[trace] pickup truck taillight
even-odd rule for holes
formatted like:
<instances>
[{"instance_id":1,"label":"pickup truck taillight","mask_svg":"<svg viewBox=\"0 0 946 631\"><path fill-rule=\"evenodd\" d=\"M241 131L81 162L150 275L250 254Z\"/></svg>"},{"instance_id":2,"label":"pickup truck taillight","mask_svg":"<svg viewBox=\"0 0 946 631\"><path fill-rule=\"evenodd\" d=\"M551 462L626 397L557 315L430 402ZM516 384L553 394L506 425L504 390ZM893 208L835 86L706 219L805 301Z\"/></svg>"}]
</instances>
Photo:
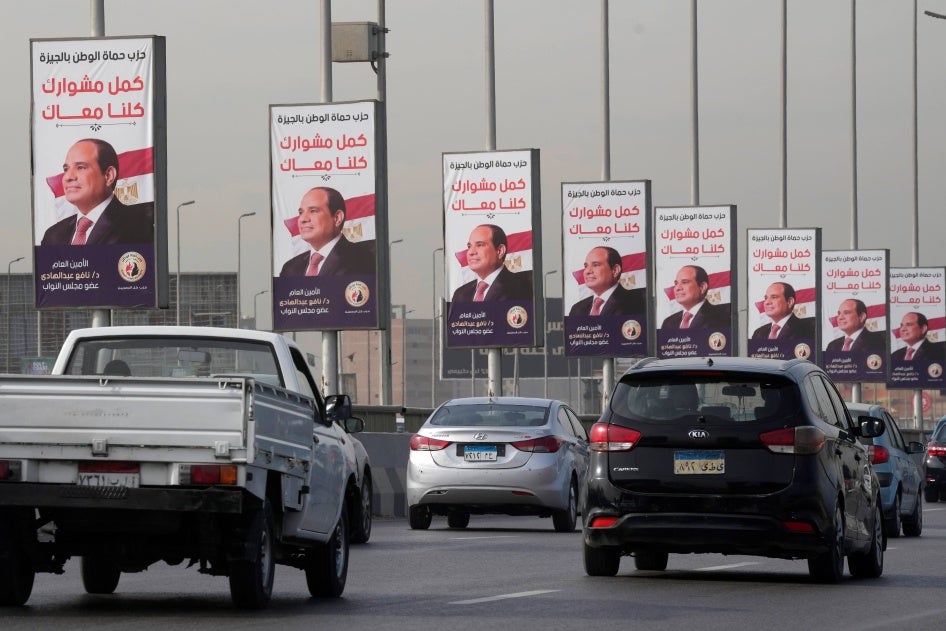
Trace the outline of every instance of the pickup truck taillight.
<instances>
[{"instance_id":1,"label":"pickup truck taillight","mask_svg":"<svg viewBox=\"0 0 946 631\"><path fill-rule=\"evenodd\" d=\"M180 465L180 484L185 485L236 485L238 480L237 473L237 467L234 465Z\"/></svg>"},{"instance_id":2,"label":"pickup truck taillight","mask_svg":"<svg viewBox=\"0 0 946 631\"><path fill-rule=\"evenodd\" d=\"M21 481L21 462L17 460L0 460L0 481Z\"/></svg>"}]
</instances>

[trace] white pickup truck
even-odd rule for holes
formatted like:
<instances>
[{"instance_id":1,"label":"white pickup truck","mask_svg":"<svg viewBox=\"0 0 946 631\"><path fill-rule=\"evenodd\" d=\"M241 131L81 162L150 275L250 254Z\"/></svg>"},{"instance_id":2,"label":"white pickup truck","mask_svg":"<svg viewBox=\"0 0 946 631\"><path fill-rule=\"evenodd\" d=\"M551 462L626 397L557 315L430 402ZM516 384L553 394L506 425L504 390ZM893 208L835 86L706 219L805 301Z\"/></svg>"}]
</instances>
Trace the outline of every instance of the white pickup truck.
<instances>
[{"instance_id":1,"label":"white pickup truck","mask_svg":"<svg viewBox=\"0 0 946 631\"><path fill-rule=\"evenodd\" d=\"M159 561L196 565L201 573L228 577L232 600L238 608L263 608L271 601L275 563L302 569L312 596L341 596L347 579L350 524L365 523L360 511L371 509L371 500L363 498L350 432L363 430L363 421L351 417L351 403L346 395L322 397L299 346L276 333L220 328L143 326L82 329L69 334L50 376L0 375L0 605L23 605L30 597L36 572L62 573L69 557L80 556L83 586L91 594L114 593L122 572L140 572Z\"/></svg>"}]
</instances>

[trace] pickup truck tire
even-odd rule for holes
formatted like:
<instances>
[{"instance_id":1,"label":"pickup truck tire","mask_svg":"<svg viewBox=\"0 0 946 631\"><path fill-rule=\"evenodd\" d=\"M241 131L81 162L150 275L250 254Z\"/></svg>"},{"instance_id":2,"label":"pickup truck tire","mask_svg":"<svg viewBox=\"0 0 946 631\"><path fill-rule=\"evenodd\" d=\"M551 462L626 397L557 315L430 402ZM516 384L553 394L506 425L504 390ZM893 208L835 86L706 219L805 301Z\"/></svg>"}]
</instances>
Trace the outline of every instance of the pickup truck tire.
<instances>
[{"instance_id":1,"label":"pickup truck tire","mask_svg":"<svg viewBox=\"0 0 946 631\"><path fill-rule=\"evenodd\" d=\"M349 552L349 526L347 520L347 508L343 505L339 519L329 541L308 551L306 557L305 573L307 586L312 597L339 597L343 593L347 579Z\"/></svg>"},{"instance_id":2,"label":"pickup truck tire","mask_svg":"<svg viewBox=\"0 0 946 631\"><path fill-rule=\"evenodd\" d=\"M371 476L365 475L360 492L360 501L351 538L351 543L365 543L369 540L372 526L373 492Z\"/></svg>"},{"instance_id":3,"label":"pickup truck tire","mask_svg":"<svg viewBox=\"0 0 946 631\"><path fill-rule=\"evenodd\" d=\"M249 521L245 531L244 549L250 553L251 558L230 563L229 582L232 601L236 607L244 609L261 609L267 606L271 598L275 571L274 542L274 522L272 508L267 499Z\"/></svg>"},{"instance_id":4,"label":"pickup truck tire","mask_svg":"<svg viewBox=\"0 0 946 631\"><path fill-rule=\"evenodd\" d=\"M80 564L82 582L86 592L90 594L112 594L116 589L120 579L121 571L114 561L101 555L82 556Z\"/></svg>"},{"instance_id":5,"label":"pickup truck tire","mask_svg":"<svg viewBox=\"0 0 946 631\"><path fill-rule=\"evenodd\" d=\"M5 529L0 529L0 606L21 606L27 602L31 594L34 581L35 573L28 555L13 541L6 537Z\"/></svg>"}]
</instances>

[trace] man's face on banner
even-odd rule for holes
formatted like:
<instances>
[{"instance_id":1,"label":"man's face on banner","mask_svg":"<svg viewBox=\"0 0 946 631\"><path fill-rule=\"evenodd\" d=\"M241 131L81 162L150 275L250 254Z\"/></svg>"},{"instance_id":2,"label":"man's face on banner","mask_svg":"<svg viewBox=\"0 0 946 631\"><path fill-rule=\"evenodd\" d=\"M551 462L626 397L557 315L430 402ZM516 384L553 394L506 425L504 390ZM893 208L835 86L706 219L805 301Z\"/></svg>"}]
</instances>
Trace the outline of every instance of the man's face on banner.
<instances>
[{"instance_id":1,"label":"man's face on banner","mask_svg":"<svg viewBox=\"0 0 946 631\"><path fill-rule=\"evenodd\" d=\"M107 198L111 193L116 174L111 166L104 173L99 165L97 147L91 142L82 141L75 144L68 150L63 167L63 176L62 180L65 198L70 203L74 205L83 213L87 213Z\"/></svg>"},{"instance_id":2,"label":"man's face on banner","mask_svg":"<svg viewBox=\"0 0 946 631\"><path fill-rule=\"evenodd\" d=\"M487 226L479 226L471 232L467 246L467 254L468 268L483 279L502 265L506 251L505 246L496 247L493 242L492 231Z\"/></svg>"},{"instance_id":3,"label":"man's face on banner","mask_svg":"<svg viewBox=\"0 0 946 631\"><path fill-rule=\"evenodd\" d=\"M917 313L907 313L902 318L899 330L900 334L900 339L908 345L912 346L925 337L927 332L927 327L919 324L919 319Z\"/></svg>"},{"instance_id":4,"label":"man's face on banner","mask_svg":"<svg viewBox=\"0 0 946 631\"><path fill-rule=\"evenodd\" d=\"M333 213L329 208L328 195L323 189L313 189L306 193L300 203L298 221L300 237L314 248L319 249L333 239L341 230L341 225L344 220L344 215L340 212Z\"/></svg>"},{"instance_id":5,"label":"man's face on banner","mask_svg":"<svg viewBox=\"0 0 946 631\"><path fill-rule=\"evenodd\" d=\"M617 283L621 273L620 266L609 267L607 251L602 248L593 248L586 257L583 269L583 276L586 287L598 295L606 291Z\"/></svg>"}]
</instances>

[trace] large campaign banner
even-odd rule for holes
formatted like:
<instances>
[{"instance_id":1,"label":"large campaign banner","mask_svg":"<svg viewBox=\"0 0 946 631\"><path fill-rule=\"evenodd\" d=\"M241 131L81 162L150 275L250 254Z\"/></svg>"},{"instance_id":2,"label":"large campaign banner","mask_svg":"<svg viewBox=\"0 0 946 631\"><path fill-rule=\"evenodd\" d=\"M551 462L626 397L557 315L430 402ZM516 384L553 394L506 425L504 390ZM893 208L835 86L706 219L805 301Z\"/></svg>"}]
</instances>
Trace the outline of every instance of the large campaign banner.
<instances>
[{"instance_id":1,"label":"large campaign banner","mask_svg":"<svg viewBox=\"0 0 946 631\"><path fill-rule=\"evenodd\" d=\"M386 215L379 170L380 138L384 138L380 104L376 101L270 106L270 134L273 276L272 295L273 328L278 331L371 329L385 326L388 309L388 279L379 275L379 256L386 260Z\"/></svg>"},{"instance_id":2,"label":"large campaign banner","mask_svg":"<svg viewBox=\"0 0 946 631\"><path fill-rule=\"evenodd\" d=\"M648 264L650 181L634 181L562 183L563 294L565 307L564 326L567 354L573 356L600 356L621 357L649 355Z\"/></svg>"},{"instance_id":3,"label":"large campaign banner","mask_svg":"<svg viewBox=\"0 0 946 631\"><path fill-rule=\"evenodd\" d=\"M840 382L886 382L889 367L888 312L888 286L889 250L884 250L822 251L822 327L823 367L832 378Z\"/></svg>"},{"instance_id":4,"label":"large campaign banner","mask_svg":"<svg viewBox=\"0 0 946 631\"><path fill-rule=\"evenodd\" d=\"M890 347L891 351L888 388L945 388L944 366L946 359L946 268L938 267L921 268L889 268L889 279Z\"/></svg>"},{"instance_id":5,"label":"large campaign banner","mask_svg":"<svg viewBox=\"0 0 946 631\"><path fill-rule=\"evenodd\" d=\"M731 305L738 304L735 277L736 247L736 206L698 206L694 207L659 207L654 209L654 250L657 338L657 357L730 356L737 354L735 342L735 311Z\"/></svg>"},{"instance_id":6,"label":"large campaign banner","mask_svg":"<svg viewBox=\"0 0 946 631\"><path fill-rule=\"evenodd\" d=\"M67 39L31 39L31 162L35 295L36 308L134 308L167 306L165 45L162 36Z\"/></svg>"},{"instance_id":7,"label":"large campaign banner","mask_svg":"<svg viewBox=\"0 0 946 631\"><path fill-rule=\"evenodd\" d=\"M803 229L749 229L747 235L748 342L747 347L749 357L782 359L801 358L817 362L820 355L820 346L818 342L819 284L820 274L821 228Z\"/></svg>"},{"instance_id":8,"label":"large campaign banner","mask_svg":"<svg viewBox=\"0 0 946 631\"><path fill-rule=\"evenodd\" d=\"M541 333L544 316L542 307L539 154L537 149L443 154L443 197L446 294L448 299L446 347L451 348L533 347L543 345Z\"/></svg>"}]
</instances>

